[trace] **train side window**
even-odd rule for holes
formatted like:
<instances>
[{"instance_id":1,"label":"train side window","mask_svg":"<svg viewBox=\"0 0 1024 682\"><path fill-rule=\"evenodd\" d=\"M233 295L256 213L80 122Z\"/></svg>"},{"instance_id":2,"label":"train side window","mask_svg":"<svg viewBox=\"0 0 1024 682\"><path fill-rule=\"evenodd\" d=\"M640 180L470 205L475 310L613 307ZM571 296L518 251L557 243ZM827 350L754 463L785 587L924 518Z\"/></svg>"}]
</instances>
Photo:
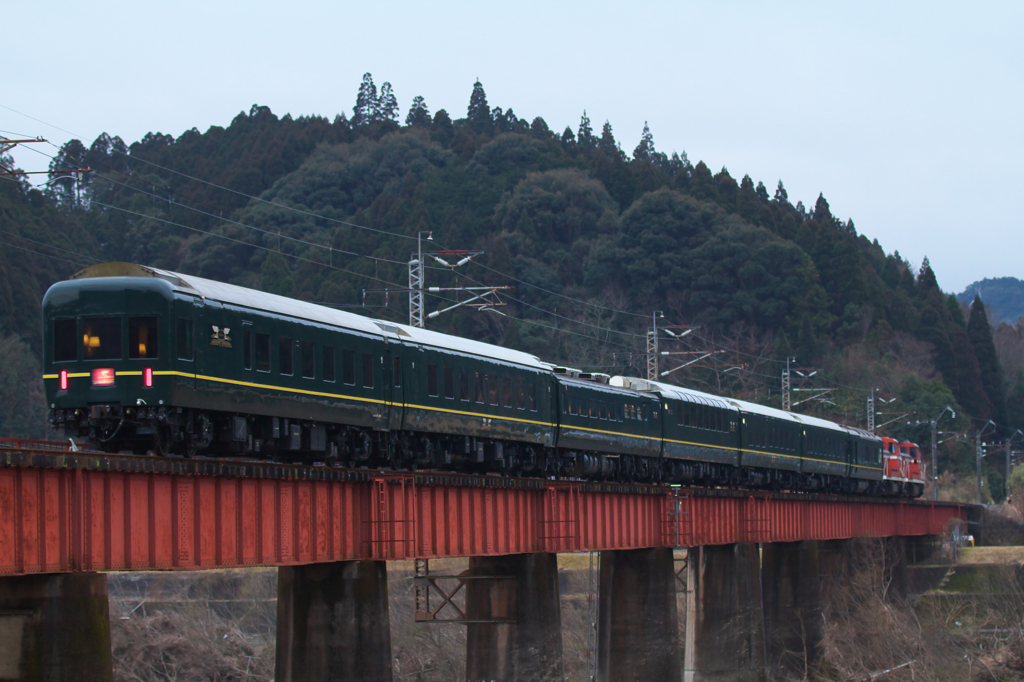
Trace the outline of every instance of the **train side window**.
<instances>
[{"instance_id":1,"label":"train side window","mask_svg":"<svg viewBox=\"0 0 1024 682\"><path fill-rule=\"evenodd\" d=\"M355 378L354 359L355 355L353 350L347 349L342 349L342 357L343 383L347 385L355 385Z\"/></svg>"},{"instance_id":2,"label":"train side window","mask_svg":"<svg viewBox=\"0 0 1024 682\"><path fill-rule=\"evenodd\" d=\"M301 351L302 377L311 379L315 378L315 343L308 341L303 341L301 344Z\"/></svg>"},{"instance_id":3,"label":"train side window","mask_svg":"<svg viewBox=\"0 0 1024 682\"><path fill-rule=\"evenodd\" d=\"M619 423L623 423L623 405L619 404L615 406L615 415L616 419Z\"/></svg>"},{"instance_id":4,"label":"train side window","mask_svg":"<svg viewBox=\"0 0 1024 682\"><path fill-rule=\"evenodd\" d=\"M256 346L255 350L256 360L256 370L259 372L270 372L271 366L271 343L269 334L257 332L255 336ZM179 342L179 349L181 347Z\"/></svg>"},{"instance_id":5,"label":"train side window","mask_svg":"<svg viewBox=\"0 0 1024 682\"><path fill-rule=\"evenodd\" d=\"M609 405L604 401L600 401L599 408L600 419L608 421L610 418Z\"/></svg>"},{"instance_id":6,"label":"train side window","mask_svg":"<svg viewBox=\"0 0 1024 682\"><path fill-rule=\"evenodd\" d=\"M156 317L129 317L129 359L150 359L159 357L158 338L158 322Z\"/></svg>"},{"instance_id":7,"label":"train side window","mask_svg":"<svg viewBox=\"0 0 1024 682\"><path fill-rule=\"evenodd\" d=\"M364 352L362 355L362 379L363 387L368 388L374 388L373 354Z\"/></svg>"},{"instance_id":8,"label":"train side window","mask_svg":"<svg viewBox=\"0 0 1024 682\"><path fill-rule=\"evenodd\" d=\"M250 330L243 330L243 361L245 370L252 370L252 339Z\"/></svg>"},{"instance_id":9,"label":"train side window","mask_svg":"<svg viewBox=\"0 0 1024 682\"><path fill-rule=\"evenodd\" d=\"M459 373L459 384L460 400L465 401L469 401L470 399L468 371L464 368L460 368Z\"/></svg>"},{"instance_id":10,"label":"train side window","mask_svg":"<svg viewBox=\"0 0 1024 682\"><path fill-rule=\"evenodd\" d=\"M485 403L484 378L479 372L474 372L475 394L475 402L481 404Z\"/></svg>"},{"instance_id":11,"label":"train side window","mask_svg":"<svg viewBox=\"0 0 1024 682\"><path fill-rule=\"evenodd\" d=\"M536 384L531 382L529 385L528 394L528 398L529 410L534 412L538 411L536 389Z\"/></svg>"},{"instance_id":12,"label":"train side window","mask_svg":"<svg viewBox=\"0 0 1024 682\"><path fill-rule=\"evenodd\" d=\"M77 360L77 347L76 343L77 331L77 324L75 319L66 319L62 320L55 320L53 324L53 358L54 362L64 362Z\"/></svg>"},{"instance_id":13,"label":"train side window","mask_svg":"<svg viewBox=\"0 0 1024 682\"><path fill-rule=\"evenodd\" d=\"M336 379L335 368L335 351L334 347L325 345L323 348L323 381L334 383Z\"/></svg>"},{"instance_id":14,"label":"train side window","mask_svg":"<svg viewBox=\"0 0 1024 682\"><path fill-rule=\"evenodd\" d=\"M498 377L491 375L486 375L486 382L488 386L488 396L490 405L495 406L499 405L499 398Z\"/></svg>"},{"instance_id":15,"label":"train side window","mask_svg":"<svg viewBox=\"0 0 1024 682\"><path fill-rule=\"evenodd\" d=\"M515 392L516 394L516 408L520 410L525 410L525 392L523 380L520 378L516 380Z\"/></svg>"},{"instance_id":16,"label":"train side window","mask_svg":"<svg viewBox=\"0 0 1024 682\"><path fill-rule=\"evenodd\" d=\"M193 321L189 319L179 319L177 325L177 350L179 359L191 361L194 357L193 344ZM269 336L268 339L268 366L266 371L269 371Z\"/></svg>"},{"instance_id":17,"label":"train side window","mask_svg":"<svg viewBox=\"0 0 1024 682\"><path fill-rule=\"evenodd\" d=\"M444 397L447 399L454 399L454 379L453 368L449 366L444 366L443 370L444 388Z\"/></svg>"},{"instance_id":18,"label":"train side window","mask_svg":"<svg viewBox=\"0 0 1024 682\"><path fill-rule=\"evenodd\" d=\"M504 377L502 380L502 403L504 407L509 408L513 407L512 392L512 385L510 377Z\"/></svg>"},{"instance_id":19,"label":"train side window","mask_svg":"<svg viewBox=\"0 0 1024 682\"><path fill-rule=\"evenodd\" d=\"M437 364L427 364L427 390L429 396L438 396L438 385Z\"/></svg>"},{"instance_id":20,"label":"train side window","mask_svg":"<svg viewBox=\"0 0 1024 682\"><path fill-rule=\"evenodd\" d=\"M563 413L571 415L575 414L574 410L574 406L571 395L567 392L563 393L564 397Z\"/></svg>"},{"instance_id":21,"label":"train side window","mask_svg":"<svg viewBox=\"0 0 1024 682\"><path fill-rule=\"evenodd\" d=\"M393 384L396 389L402 386L402 369L400 357L393 357Z\"/></svg>"},{"instance_id":22,"label":"train side window","mask_svg":"<svg viewBox=\"0 0 1024 682\"><path fill-rule=\"evenodd\" d=\"M279 337L279 372L283 375L293 375L294 371L294 355L292 339L287 337Z\"/></svg>"}]
</instances>

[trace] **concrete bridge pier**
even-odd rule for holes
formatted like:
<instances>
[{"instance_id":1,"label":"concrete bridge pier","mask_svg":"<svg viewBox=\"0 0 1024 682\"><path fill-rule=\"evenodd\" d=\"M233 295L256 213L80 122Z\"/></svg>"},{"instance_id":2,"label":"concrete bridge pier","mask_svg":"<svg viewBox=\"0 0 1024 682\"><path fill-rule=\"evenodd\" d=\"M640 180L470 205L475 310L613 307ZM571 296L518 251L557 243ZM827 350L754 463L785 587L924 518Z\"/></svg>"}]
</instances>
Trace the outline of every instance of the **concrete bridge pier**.
<instances>
[{"instance_id":1,"label":"concrete bridge pier","mask_svg":"<svg viewBox=\"0 0 1024 682\"><path fill-rule=\"evenodd\" d=\"M761 580L758 544L745 543L690 548L687 566L687 603L684 682L762 682L765 678Z\"/></svg>"},{"instance_id":2,"label":"concrete bridge pier","mask_svg":"<svg viewBox=\"0 0 1024 682\"><path fill-rule=\"evenodd\" d=\"M5 577L0 580L0 680L63 682L108 682L113 679L106 576L98 573L70 573Z\"/></svg>"},{"instance_id":3,"label":"concrete bridge pier","mask_svg":"<svg viewBox=\"0 0 1024 682\"><path fill-rule=\"evenodd\" d=\"M466 678L470 682L479 680L500 681L560 682L564 680L557 566L557 554L536 553L488 557L470 557L469 575L482 577L467 582L466 614L469 620L515 620L507 623L469 623L467 631Z\"/></svg>"},{"instance_id":4,"label":"concrete bridge pier","mask_svg":"<svg viewBox=\"0 0 1024 682\"><path fill-rule=\"evenodd\" d=\"M382 561L348 561L279 568L276 667L275 679L279 682L333 682L371 680L390 682L392 678L391 648L388 609L386 563Z\"/></svg>"},{"instance_id":5,"label":"concrete bridge pier","mask_svg":"<svg viewBox=\"0 0 1024 682\"><path fill-rule=\"evenodd\" d=\"M818 543L814 541L763 544L761 554L761 570L762 600L767 666L770 676L805 678L819 656L824 632L819 565Z\"/></svg>"},{"instance_id":6,"label":"concrete bridge pier","mask_svg":"<svg viewBox=\"0 0 1024 682\"><path fill-rule=\"evenodd\" d=\"M601 551L599 609L597 633L597 679L602 682L677 682L680 678L680 669L676 596L676 577L674 571L672 548Z\"/></svg>"}]
</instances>

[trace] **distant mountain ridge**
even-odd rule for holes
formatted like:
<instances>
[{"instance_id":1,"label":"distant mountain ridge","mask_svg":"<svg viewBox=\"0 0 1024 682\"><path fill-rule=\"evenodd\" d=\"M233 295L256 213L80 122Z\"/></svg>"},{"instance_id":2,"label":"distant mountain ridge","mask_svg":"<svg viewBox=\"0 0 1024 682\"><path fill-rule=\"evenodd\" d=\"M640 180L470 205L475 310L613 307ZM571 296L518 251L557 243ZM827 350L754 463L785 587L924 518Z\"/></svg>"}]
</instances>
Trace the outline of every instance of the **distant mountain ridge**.
<instances>
[{"instance_id":1,"label":"distant mountain ridge","mask_svg":"<svg viewBox=\"0 0 1024 682\"><path fill-rule=\"evenodd\" d=\"M1000 278L987 278L971 284L961 293L957 295L957 300L963 303L971 303L976 294L980 294L983 301L992 312L992 324L997 326L1000 321L1013 325L1019 318L1024 317L1024 281L1013 277L1002 277Z\"/></svg>"}]
</instances>

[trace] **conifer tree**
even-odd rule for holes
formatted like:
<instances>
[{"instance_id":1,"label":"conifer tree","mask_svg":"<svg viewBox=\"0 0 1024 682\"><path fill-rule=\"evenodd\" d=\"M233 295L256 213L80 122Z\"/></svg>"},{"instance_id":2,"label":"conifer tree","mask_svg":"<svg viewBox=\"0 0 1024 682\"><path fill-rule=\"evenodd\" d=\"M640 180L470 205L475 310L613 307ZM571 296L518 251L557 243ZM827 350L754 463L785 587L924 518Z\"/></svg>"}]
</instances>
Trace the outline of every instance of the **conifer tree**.
<instances>
[{"instance_id":1,"label":"conifer tree","mask_svg":"<svg viewBox=\"0 0 1024 682\"><path fill-rule=\"evenodd\" d=\"M478 133L489 134L493 128L493 121L491 115L491 110L487 102L485 91L480 81L478 79L474 84L467 112L467 122L470 128Z\"/></svg>"},{"instance_id":2,"label":"conifer tree","mask_svg":"<svg viewBox=\"0 0 1024 682\"><path fill-rule=\"evenodd\" d=\"M454 133L453 124L449 115L444 109L440 109L435 113L431 129L431 139L443 146L447 146L452 140Z\"/></svg>"},{"instance_id":3,"label":"conifer tree","mask_svg":"<svg viewBox=\"0 0 1024 682\"><path fill-rule=\"evenodd\" d=\"M829 205L826 199L824 198L823 193L819 193L819 197L816 201L813 215L813 219L823 224L831 224L833 220Z\"/></svg>"},{"instance_id":4,"label":"conifer tree","mask_svg":"<svg viewBox=\"0 0 1024 682\"><path fill-rule=\"evenodd\" d=\"M639 161L650 161L655 153L655 149L653 141L653 137L649 129L647 121L645 122L640 142L633 152L633 159Z\"/></svg>"},{"instance_id":5,"label":"conifer tree","mask_svg":"<svg viewBox=\"0 0 1024 682\"><path fill-rule=\"evenodd\" d=\"M551 132L546 122L542 117L538 116L533 119L530 128L531 134L536 137L542 139L550 137Z\"/></svg>"},{"instance_id":6,"label":"conifer tree","mask_svg":"<svg viewBox=\"0 0 1024 682\"><path fill-rule=\"evenodd\" d=\"M950 389L956 396L959 390L958 381L957 360L949 335L946 319L948 315L940 295L937 291L933 291L923 303L915 332L915 336L921 340L929 343L933 346L934 352L933 360L935 367L942 375L943 380Z\"/></svg>"},{"instance_id":7,"label":"conifer tree","mask_svg":"<svg viewBox=\"0 0 1024 682\"><path fill-rule=\"evenodd\" d=\"M780 179L778 182L776 191L774 196L774 200L778 203L783 204L788 204L788 194L784 187L782 180Z\"/></svg>"},{"instance_id":8,"label":"conifer tree","mask_svg":"<svg viewBox=\"0 0 1024 682\"><path fill-rule=\"evenodd\" d=\"M766 188L762 181L759 181L756 186L755 192L761 204L767 204L769 200L769 196Z\"/></svg>"},{"instance_id":9,"label":"conifer tree","mask_svg":"<svg viewBox=\"0 0 1024 682\"><path fill-rule=\"evenodd\" d=\"M981 375L982 386L992 406L992 419L1001 424L1007 424L1007 417L1002 376L989 322L980 295L976 295L972 304L967 329L967 333L977 359Z\"/></svg>"},{"instance_id":10,"label":"conifer tree","mask_svg":"<svg viewBox=\"0 0 1024 682\"><path fill-rule=\"evenodd\" d=\"M352 120L353 126L364 125L372 121L377 119L378 111L378 100L377 89L373 81L371 74L368 72L363 75L363 79L358 92Z\"/></svg>"},{"instance_id":11,"label":"conifer tree","mask_svg":"<svg viewBox=\"0 0 1024 682\"><path fill-rule=\"evenodd\" d=\"M561 143L564 149L569 149L575 146L576 140L574 135L570 127L566 126L561 137Z\"/></svg>"},{"instance_id":12,"label":"conifer tree","mask_svg":"<svg viewBox=\"0 0 1024 682\"><path fill-rule=\"evenodd\" d=\"M398 121L398 116L399 108L397 100L393 93L391 84L386 82L382 85L377 104L377 120L390 121Z\"/></svg>"},{"instance_id":13,"label":"conifer tree","mask_svg":"<svg viewBox=\"0 0 1024 682\"><path fill-rule=\"evenodd\" d=\"M618 155L619 151L618 146L614 138L610 122L606 120L602 129L602 134L598 146L601 151L609 155Z\"/></svg>"},{"instance_id":14,"label":"conifer tree","mask_svg":"<svg viewBox=\"0 0 1024 682\"><path fill-rule=\"evenodd\" d=\"M590 120L585 109L582 115L577 134L577 143L581 149L591 149L597 146L597 139L593 133Z\"/></svg>"},{"instance_id":15,"label":"conifer tree","mask_svg":"<svg viewBox=\"0 0 1024 682\"><path fill-rule=\"evenodd\" d=\"M1007 405L1007 420L1011 429L1024 429L1024 367L1018 369L1015 379L1015 384L1008 394Z\"/></svg>"},{"instance_id":16,"label":"conifer tree","mask_svg":"<svg viewBox=\"0 0 1024 682\"><path fill-rule=\"evenodd\" d=\"M418 95L413 100L412 104L405 120L406 125L412 127L419 127L426 128L430 126L431 121L428 108L423 97Z\"/></svg>"}]
</instances>

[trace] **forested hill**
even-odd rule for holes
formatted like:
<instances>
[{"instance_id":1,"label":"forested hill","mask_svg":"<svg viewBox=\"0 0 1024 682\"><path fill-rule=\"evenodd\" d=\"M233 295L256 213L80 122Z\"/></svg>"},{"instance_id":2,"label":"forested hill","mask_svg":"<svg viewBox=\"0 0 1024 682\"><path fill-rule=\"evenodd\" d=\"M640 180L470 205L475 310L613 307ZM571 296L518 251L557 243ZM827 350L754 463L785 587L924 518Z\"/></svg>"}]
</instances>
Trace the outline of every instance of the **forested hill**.
<instances>
[{"instance_id":1,"label":"forested hill","mask_svg":"<svg viewBox=\"0 0 1024 682\"><path fill-rule=\"evenodd\" d=\"M790 201L782 181L762 182L658 150L646 125L631 153L624 152L609 123L597 126L584 113L576 130L552 131L541 117L520 120L511 108L490 107L481 83L475 83L464 118L429 109L418 97L402 122L389 84L377 90L368 73L357 93L353 116L291 118L256 105L226 126L172 136L152 132L131 145L104 134L90 144L73 139L55 156L51 170L93 167L81 180L56 175L46 194L12 182L0 183L0 265L0 326L40 349L39 301L48 284L95 260L135 261L341 307L365 306L363 314L407 321L407 269L419 233L433 233L424 251L452 249L484 251L454 271L432 260L426 276L428 287L507 285L502 306L484 312L464 306L429 320L427 326L537 353L542 358L609 373L644 373L645 336L656 310L660 325L699 325L679 341L680 326L661 334L662 370L695 361L667 378L699 388L776 404L785 357L816 375L803 386L836 390L797 408L864 425L866 391L874 386L919 420L948 403L978 419L1024 426L1022 415L1007 412L1007 391L1024 391L1012 368L1000 368L983 306L965 307L940 290L928 262L912 265L857 232L852 221L833 216L824 195L808 206ZM428 312L453 305L456 293L427 297Z\"/></svg>"},{"instance_id":2,"label":"forested hill","mask_svg":"<svg viewBox=\"0 0 1024 682\"><path fill-rule=\"evenodd\" d=\"M1024 281L1013 277L1004 277L1000 278L988 278L970 285L956 298L963 303L970 303L976 296L980 296L982 300L989 309L994 322L1004 321L1012 324L1024 316Z\"/></svg>"}]
</instances>

